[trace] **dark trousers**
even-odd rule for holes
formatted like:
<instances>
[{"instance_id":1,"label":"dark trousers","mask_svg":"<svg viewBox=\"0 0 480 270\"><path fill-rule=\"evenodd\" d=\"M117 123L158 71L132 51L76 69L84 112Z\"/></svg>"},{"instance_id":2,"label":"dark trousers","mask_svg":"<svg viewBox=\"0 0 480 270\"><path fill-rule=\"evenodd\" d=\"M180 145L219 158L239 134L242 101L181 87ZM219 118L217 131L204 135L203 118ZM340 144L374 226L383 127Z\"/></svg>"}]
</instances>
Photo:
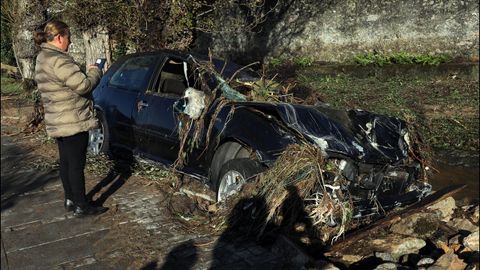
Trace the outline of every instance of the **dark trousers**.
<instances>
[{"instance_id":1,"label":"dark trousers","mask_svg":"<svg viewBox=\"0 0 480 270\"><path fill-rule=\"evenodd\" d=\"M88 143L88 132L83 132L67 137L61 137L57 138L57 142L59 150L60 162L60 176L63 186L65 194L65 198L73 201L75 205L86 206L87 202L85 192L85 183L84 170L86 162L86 154Z\"/></svg>"}]
</instances>

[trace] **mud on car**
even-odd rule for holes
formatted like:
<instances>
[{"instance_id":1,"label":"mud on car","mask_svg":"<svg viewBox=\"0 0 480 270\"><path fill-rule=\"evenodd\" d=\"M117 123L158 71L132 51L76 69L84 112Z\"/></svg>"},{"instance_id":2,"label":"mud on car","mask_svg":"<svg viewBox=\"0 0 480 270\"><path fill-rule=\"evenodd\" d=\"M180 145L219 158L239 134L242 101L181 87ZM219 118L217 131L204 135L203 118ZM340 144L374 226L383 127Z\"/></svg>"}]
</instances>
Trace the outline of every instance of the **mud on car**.
<instances>
[{"instance_id":1,"label":"mud on car","mask_svg":"<svg viewBox=\"0 0 480 270\"><path fill-rule=\"evenodd\" d=\"M141 53L124 56L113 64L105 74L93 93L95 107L100 126L90 133L90 150L94 153L107 152L122 148L137 157L159 163L196 178L209 185L217 193L217 201L223 201L229 196L239 191L243 184L258 173L268 170L290 145L299 144L312 146L320 150L322 155L335 169L324 173L323 190L330 192L342 192L355 204L354 216L366 215L372 209L386 209L415 202L427 195L431 190L431 186L423 181L423 167L413 153L407 125L403 120L360 110L340 110L323 103L309 105L289 103L280 94L274 101L260 102L253 97L275 95L275 90L268 88L260 76L248 68L216 59L204 58L171 51L162 51L153 53Z\"/></svg>"}]
</instances>

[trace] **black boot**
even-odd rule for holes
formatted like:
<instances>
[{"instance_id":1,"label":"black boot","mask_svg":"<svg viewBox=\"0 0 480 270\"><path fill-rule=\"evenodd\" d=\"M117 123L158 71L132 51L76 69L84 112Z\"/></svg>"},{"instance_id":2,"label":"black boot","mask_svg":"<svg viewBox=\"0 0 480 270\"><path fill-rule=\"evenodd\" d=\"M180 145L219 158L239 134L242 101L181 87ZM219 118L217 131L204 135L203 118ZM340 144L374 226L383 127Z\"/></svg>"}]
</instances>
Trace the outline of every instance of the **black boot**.
<instances>
[{"instance_id":1,"label":"black boot","mask_svg":"<svg viewBox=\"0 0 480 270\"><path fill-rule=\"evenodd\" d=\"M76 206L74 210L74 216L77 217L82 217L90 215L97 215L105 212L109 209L108 208L101 206L94 206L87 204L89 205L83 206Z\"/></svg>"},{"instance_id":2,"label":"black boot","mask_svg":"<svg viewBox=\"0 0 480 270\"><path fill-rule=\"evenodd\" d=\"M74 211L74 207L75 209L73 201L69 199L65 199L64 202L64 206L66 211L71 212L69 211Z\"/></svg>"}]
</instances>

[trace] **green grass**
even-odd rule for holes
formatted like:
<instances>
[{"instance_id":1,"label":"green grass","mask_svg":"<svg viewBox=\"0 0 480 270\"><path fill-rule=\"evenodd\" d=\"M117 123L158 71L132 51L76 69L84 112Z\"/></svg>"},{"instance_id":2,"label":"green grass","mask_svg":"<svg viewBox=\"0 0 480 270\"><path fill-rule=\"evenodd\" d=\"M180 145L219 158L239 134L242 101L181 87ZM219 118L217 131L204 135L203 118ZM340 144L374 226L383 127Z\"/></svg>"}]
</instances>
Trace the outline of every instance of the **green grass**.
<instances>
[{"instance_id":1,"label":"green grass","mask_svg":"<svg viewBox=\"0 0 480 270\"><path fill-rule=\"evenodd\" d=\"M4 95L19 95L24 93L25 92L22 86L22 83L12 78L7 77L2 75L1 78L1 94Z\"/></svg>"},{"instance_id":2,"label":"green grass","mask_svg":"<svg viewBox=\"0 0 480 270\"><path fill-rule=\"evenodd\" d=\"M309 56L302 56L294 58L288 58L284 56L281 56L276 58L272 58L268 61L268 65L274 68L276 68L286 64L295 65L299 67L307 67L311 66L314 62L314 58L313 58Z\"/></svg>"},{"instance_id":3,"label":"green grass","mask_svg":"<svg viewBox=\"0 0 480 270\"><path fill-rule=\"evenodd\" d=\"M381 66L389 64L410 64L433 65L438 65L442 63L448 62L450 60L448 56L441 54L435 55L421 54L417 54L405 52L398 52L394 53L389 53L385 54L381 53L373 53L359 54L354 56L353 59L355 63L363 66L368 65L374 65Z\"/></svg>"},{"instance_id":4,"label":"green grass","mask_svg":"<svg viewBox=\"0 0 480 270\"><path fill-rule=\"evenodd\" d=\"M327 76L320 74L313 67L300 69L295 78L299 86L309 88L321 100L339 108L356 108L401 118L416 126L425 142L434 148L453 149L472 151L478 151L479 147L479 96L478 81L453 80L446 77L442 80L434 79L423 79L399 76L384 78L375 77L359 78L344 75L334 76Z\"/></svg>"},{"instance_id":5,"label":"green grass","mask_svg":"<svg viewBox=\"0 0 480 270\"><path fill-rule=\"evenodd\" d=\"M315 60L311 57L303 56L305 57L301 57L294 59L294 63L299 66L302 67L307 67L312 65L314 61Z\"/></svg>"}]
</instances>

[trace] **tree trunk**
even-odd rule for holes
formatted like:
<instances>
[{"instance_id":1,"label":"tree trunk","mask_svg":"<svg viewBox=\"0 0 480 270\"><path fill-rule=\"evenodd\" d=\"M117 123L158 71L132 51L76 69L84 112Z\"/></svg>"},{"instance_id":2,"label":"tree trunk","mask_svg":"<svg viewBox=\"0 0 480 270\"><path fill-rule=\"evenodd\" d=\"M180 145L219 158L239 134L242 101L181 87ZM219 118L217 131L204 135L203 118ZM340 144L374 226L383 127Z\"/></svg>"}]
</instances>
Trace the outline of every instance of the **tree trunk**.
<instances>
[{"instance_id":1,"label":"tree trunk","mask_svg":"<svg viewBox=\"0 0 480 270\"><path fill-rule=\"evenodd\" d=\"M44 8L40 0L18 0L13 7L14 17L14 22L12 22L12 45L19 71L21 74L23 80L30 79L31 81L34 77L34 69L37 50L33 40L33 35L37 28L45 21L44 12L43 13Z\"/></svg>"},{"instance_id":2,"label":"tree trunk","mask_svg":"<svg viewBox=\"0 0 480 270\"><path fill-rule=\"evenodd\" d=\"M86 66L94 64L97 58L106 58L107 60L105 66L105 70L111 63L111 53L109 37L108 32L105 27L99 26L98 27L84 31L83 34L83 39L85 47L85 60Z\"/></svg>"}]
</instances>

